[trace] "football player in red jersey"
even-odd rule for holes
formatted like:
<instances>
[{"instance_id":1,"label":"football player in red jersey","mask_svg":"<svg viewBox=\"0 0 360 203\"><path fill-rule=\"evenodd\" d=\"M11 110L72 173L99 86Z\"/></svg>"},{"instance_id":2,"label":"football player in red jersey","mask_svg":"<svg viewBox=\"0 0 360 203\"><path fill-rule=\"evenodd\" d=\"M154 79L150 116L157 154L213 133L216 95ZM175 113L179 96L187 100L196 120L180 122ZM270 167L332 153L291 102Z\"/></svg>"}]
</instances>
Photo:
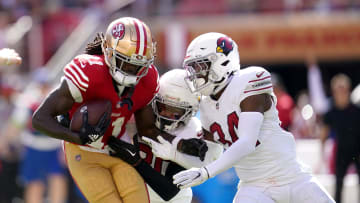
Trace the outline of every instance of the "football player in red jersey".
<instances>
[{"instance_id":1,"label":"football player in red jersey","mask_svg":"<svg viewBox=\"0 0 360 203\"><path fill-rule=\"evenodd\" d=\"M126 139L125 125L133 114L138 117L144 115L140 112L149 104L158 90L158 73L156 67L152 65L154 58L155 49L150 30L146 24L136 18L124 17L114 21L108 26L105 36L99 33L95 40L86 47L86 54L78 55L64 67L64 74L61 83L56 89L52 91L33 115L33 126L39 130L54 138L65 140L64 148L69 169L74 179L89 202L125 202L140 203L149 201L146 187L143 180L133 167L118 158L110 156L107 144L109 137L113 136L120 139ZM59 124L55 118L58 115L68 113L71 117L78 107L89 100L106 99L112 102L111 120L106 120L106 116L103 116L97 125L93 126L85 122L79 132L73 132ZM87 116L86 112L82 115Z\"/></svg>"},{"instance_id":2,"label":"football player in red jersey","mask_svg":"<svg viewBox=\"0 0 360 203\"><path fill-rule=\"evenodd\" d=\"M152 65L154 58L155 49L150 30L147 25L135 18L125 17L114 21L108 26L105 36L99 33L95 40L86 47L86 53L78 56L64 67L64 76L59 86L51 92L33 115L33 126L37 129L54 138L65 140L64 147L70 172L87 199L91 202L145 202L149 201L144 181L134 168L118 158L109 156L108 142L112 136L127 141L131 140L124 127L132 115L134 115L139 136L145 136L155 139L160 134L172 142L182 152L198 156L204 156L207 149L206 144L196 139L178 139L168 134L160 132L155 126L155 121L150 102L158 90L158 73L156 67ZM93 126L85 122L79 132L73 132L56 121L56 116L68 113L71 117L79 106L88 101L106 98L112 102L111 121L106 121L106 115L102 117L97 125ZM82 116L87 117L86 110Z\"/></svg>"}]
</instances>

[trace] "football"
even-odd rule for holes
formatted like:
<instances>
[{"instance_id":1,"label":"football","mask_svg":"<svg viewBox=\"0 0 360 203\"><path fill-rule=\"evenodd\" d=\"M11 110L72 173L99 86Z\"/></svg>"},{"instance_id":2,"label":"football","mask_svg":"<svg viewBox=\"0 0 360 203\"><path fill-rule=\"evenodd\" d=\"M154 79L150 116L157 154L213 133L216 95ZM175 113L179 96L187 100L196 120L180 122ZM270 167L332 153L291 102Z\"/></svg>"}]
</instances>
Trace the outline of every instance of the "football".
<instances>
[{"instance_id":1,"label":"football","mask_svg":"<svg viewBox=\"0 0 360 203\"><path fill-rule=\"evenodd\" d=\"M88 114L88 123L92 125L96 125L100 119L104 114L105 112L109 113L107 115L110 120L112 108L112 103L108 100L93 100L95 101L90 101L85 103L76 110L72 117L70 124L70 128L72 131L79 132L81 127L83 123L83 113L87 108Z\"/></svg>"}]
</instances>

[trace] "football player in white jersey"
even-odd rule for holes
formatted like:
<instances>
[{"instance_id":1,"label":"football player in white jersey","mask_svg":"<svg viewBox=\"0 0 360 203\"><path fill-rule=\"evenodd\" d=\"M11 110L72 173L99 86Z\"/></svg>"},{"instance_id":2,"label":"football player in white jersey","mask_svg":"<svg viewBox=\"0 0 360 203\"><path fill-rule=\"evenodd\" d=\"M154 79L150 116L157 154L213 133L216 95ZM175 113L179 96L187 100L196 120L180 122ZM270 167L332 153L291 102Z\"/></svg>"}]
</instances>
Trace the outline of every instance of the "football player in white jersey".
<instances>
[{"instance_id":1,"label":"football player in white jersey","mask_svg":"<svg viewBox=\"0 0 360 203\"><path fill-rule=\"evenodd\" d=\"M215 160L222 154L223 148L222 146L213 142L205 141L208 149L203 159L198 157L185 154L178 151L175 146L160 136L157 136L158 142L146 137L141 137L145 142L139 140L140 155L137 159L143 160L134 160L133 156L127 156L126 146L132 151L133 146L125 144L121 141L117 141L118 146L110 145L113 149L116 149L118 157L133 165L142 176L147 184L151 203L190 203L192 199L192 192L191 188L186 188L179 190L176 186L172 184L172 176L176 173L187 168L203 166ZM158 92L152 102L152 106L155 117L155 126L162 131L176 136L172 143L176 143L181 139L201 139L203 135L200 121L194 116L198 110L200 101L199 94L191 93L184 79L187 74L185 70L181 69L172 69L161 76L159 83L160 87ZM148 166L150 166L154 169L150 171ZM141 163L135 165L131 163ZM148 145L154 148L151 149Z\"/></svg>"},{"instance_id":2,"label":"football player in white jersey","mask_svg":"<svg viewBox=\"0 0 360 203\"><path fill-rule=\"evenodd\" d=\"M207 33L197 37L192 41L187 50L184 65L189 75L185 78L191 90L203 94L200 105L200 113L201 123L205 133L204 137L222 144L226 150L217 160L203 167L195 168L180 172L173 176L175 183L181 188L185 188L201 184L209 178L213 177L229 168L234 167L237 174L241 181L233 202L260 203L330 203L334 201L321 185L317 181L296 159L295 142L293 135L281 128L276 107L276 97L273 92L270 73L263 68L254 66L240 70L239 55L236 43L226 35L218 33Z\"/></svg>"}]
</instances>

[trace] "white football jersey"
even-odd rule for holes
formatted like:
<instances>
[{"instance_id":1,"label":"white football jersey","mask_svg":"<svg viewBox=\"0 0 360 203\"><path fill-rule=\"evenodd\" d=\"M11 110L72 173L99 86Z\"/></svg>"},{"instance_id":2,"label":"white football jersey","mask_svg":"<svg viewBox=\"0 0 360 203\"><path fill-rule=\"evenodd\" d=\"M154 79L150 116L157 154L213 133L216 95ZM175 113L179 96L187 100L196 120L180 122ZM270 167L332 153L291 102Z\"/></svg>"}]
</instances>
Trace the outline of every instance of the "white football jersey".
<instances>
[{"instance_id":1,"label":"white football jersey","mask_svg":"<svg viewBox=\"0 0 360 203\"><path fill-rule=\"evenodd\" d=\"M277 185L286 184L292 182L302 174L307 174L300 163L296 160L295 141L292 134L283 130L280 126L280 122L276 105L276 98L273 92L270 73L264 69L260 67L253 66L236 72L232 77L230 82L217 102L209 97L204 97L200 102L201 121L203 128L212 133L215 141L222 144L226 150L238 139L238 131L242 131L238 128L238 117L241 112L240 103L246 98L252 95L262 94L266 93L272 96L273 103L271 108L264 113L264 118L259 137L255 151L241 159L234 167L239 177L242 182L261 186L266 185Z\"/></svg>"}]
</instances>

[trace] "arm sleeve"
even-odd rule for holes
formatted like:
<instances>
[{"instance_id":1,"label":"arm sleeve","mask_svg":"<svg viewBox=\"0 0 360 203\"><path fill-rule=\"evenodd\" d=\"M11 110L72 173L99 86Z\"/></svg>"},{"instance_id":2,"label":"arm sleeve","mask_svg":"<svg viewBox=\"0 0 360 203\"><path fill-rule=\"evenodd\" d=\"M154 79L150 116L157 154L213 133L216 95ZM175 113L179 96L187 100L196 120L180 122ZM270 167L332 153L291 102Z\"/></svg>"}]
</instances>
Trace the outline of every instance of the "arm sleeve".
<instances>
[{"instance_id":1,"label":"arm sleeve","mask_svg":"<svg viewBox=\"0 0 360 203\"><path fill-rule=\"evenodd\" d=\"M202 161L197 157L189 155L176 151L175 159L173 161L184 167L188 169L192 167L201 167L206 165L210 163L219 158L223 151L223 147L219 144L209 141L205 141L208 147L204 161Z\"/></svg>"},{"instance_id":2,"label":"arm sleeve","mask_svg":"<svg viewBox=\"0 0 360 203\"><path fill-rule=\"evenodd\" d=\"M206 166L209 174L209 177L213 177L222 172L232 167L241 159L247 155L255 151L256 143L258 139L260 131L261 126L264 118L262 114L258 112L242 112L239 116L239 123L238 128L237 133L239 135L239 139L234 143L215 161Z\"/></svg>"},{"instance_id":3,"label":"arm sleeve","mask_svg":"<svg viewBox=\"0 0 360 203\"><path fill-rule=\"evenodd\" d=\"M135 166L135 168L143 178L148 185L160 196L163 200L168 201L174 197L180 190L177 186L172 183L172 179L162 175L156 171L149 165L144 161L141 161L139 165Z\"/></svg>"}]
</instances>

